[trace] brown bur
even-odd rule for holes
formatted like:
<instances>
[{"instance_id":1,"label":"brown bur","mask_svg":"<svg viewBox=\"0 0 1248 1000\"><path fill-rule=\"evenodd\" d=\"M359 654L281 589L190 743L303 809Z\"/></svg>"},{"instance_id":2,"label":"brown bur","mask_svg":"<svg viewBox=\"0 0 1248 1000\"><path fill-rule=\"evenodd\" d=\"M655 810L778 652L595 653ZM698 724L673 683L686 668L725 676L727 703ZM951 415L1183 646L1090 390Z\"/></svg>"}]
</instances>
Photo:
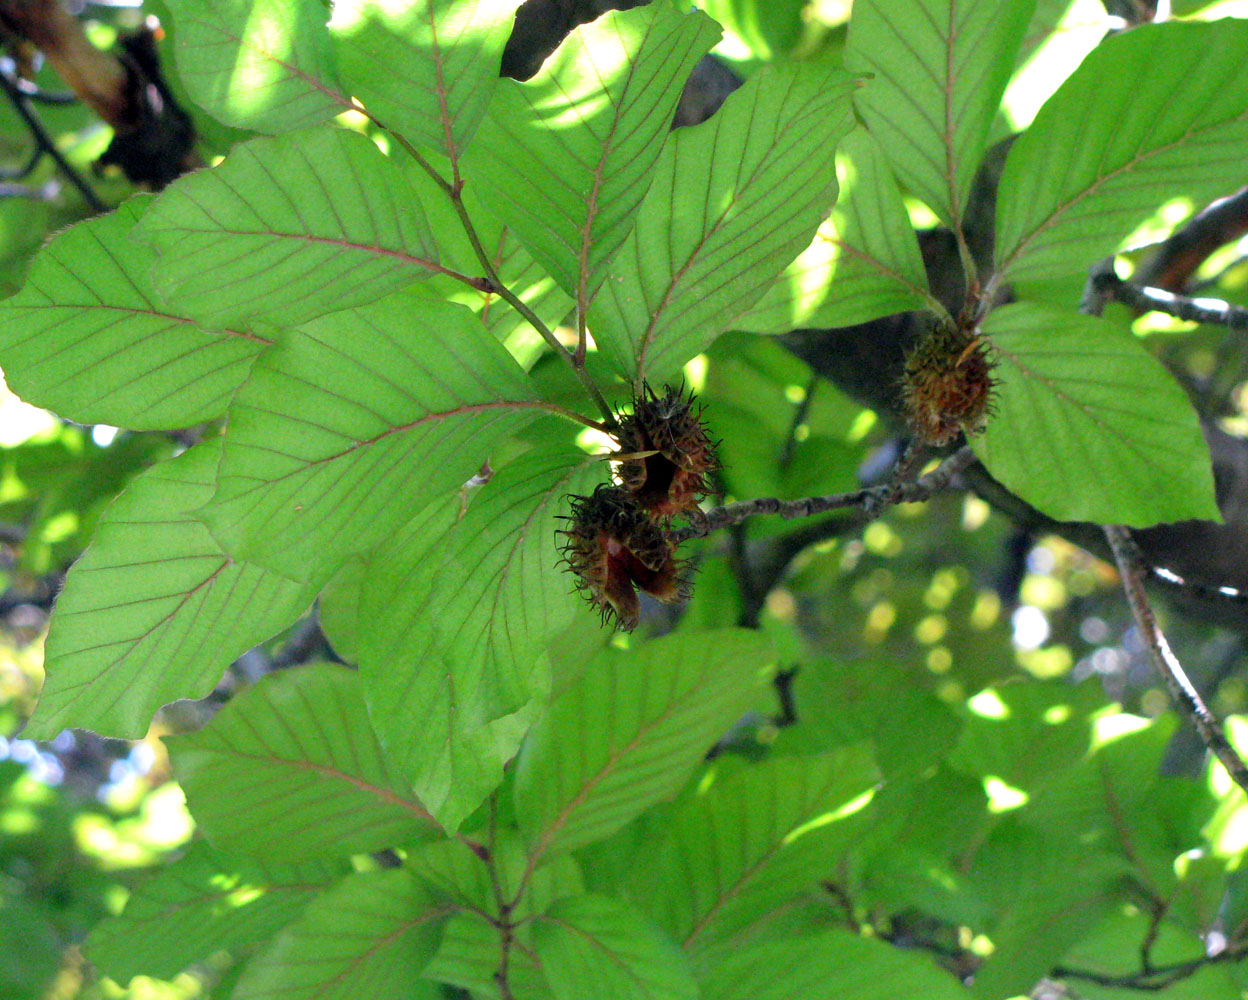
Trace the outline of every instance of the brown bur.
<instances>
[{"instance_id":1,"label":"brown bur","mask_svg":"<svg viewBox=\"0 0 1248 1000\"><path fill-rule=\"evenodd\" d=\"M650 517L640 509L628 489L611 484L600 484L591 496L573 496L569 530L560 532L566 539L562 549L564 561L577 577L577 588L602 614L604 622L614 617L619 628L630 632L640 620L640 589L666 604L689 597L689 588L683 574L684 564L675 557L673 546Z\"/></svg>"},{"instance_id":2,"label":"brown bur","mask_svg":"<svg viewBox=\"0 0 1248 1000\"><path fill-rule=\"evenodd\" d=\"M654 518L669 522L675 517L696 512L699 502L708 492L707 475L717 467L714 448L701 421L701 407L695 407L692 394L687 399L682 389L667 386L660 397L647 385L635 401L632 414L621 415L619 437L621 453L628 457L619 463L618 475L623 487L631 493L636 503Z\"/></svg>"}]
</instances>

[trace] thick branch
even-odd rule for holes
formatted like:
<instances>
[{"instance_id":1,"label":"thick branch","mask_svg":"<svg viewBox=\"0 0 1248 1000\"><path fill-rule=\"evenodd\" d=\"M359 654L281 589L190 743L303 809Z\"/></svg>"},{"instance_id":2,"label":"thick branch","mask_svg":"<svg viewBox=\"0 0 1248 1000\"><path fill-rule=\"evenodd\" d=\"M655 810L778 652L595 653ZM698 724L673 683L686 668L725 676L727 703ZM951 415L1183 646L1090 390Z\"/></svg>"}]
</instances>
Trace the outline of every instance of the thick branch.
<instances>
[{"instance_id":1,"label":"thick branch","mask_svg":"<svg viewBox=\"0 0 1248 1000\"><path fill-rule=\"evenodd\" d=\"M181 174L202 164L194 150L195 134L190 118L173 97L163 78L156 49L157 28L147 27L120 40L117 53L102 52L90 42L82 26L58 0L0 0L0 25L39 48L66 83L116 134L99 163L118 165L130 181L162 188ZM26 83L17 81L18 92L28 100L61 100L61 95L46 95Z\"/></svg>"},{"instance_id":2,"label":"thick branch","mask_svg":"<svg viewBox=\"0 0 1248 1000\"><path fill-rule=\"evenodd\" d=\"M1248 768L1228 741L1217 719L1205 705L1199 693L1191 683L1160 629L1147 598L1144 584L1148 571L1138 548L1127 529L1120 525L1107 525L1103 530L1113 553L1136 624L1151 660L1165 682L1173 703L1188 715L1205 745L1220 761L1237 784L1248 793Z\"/></svg>"},{"instance_id":3,"label":"thick branch","mask_svg":"<svg viewBox=\"0 0 1248 1000\"><path fill-rule=\"evenodd\" d=\"M1140 312L1158 311L1187 321L1215 324L1239 331L1248 331L1248 309L1232 305L1218 299L1185 297L1157 288L1141 287L1123 280L1109 267L1098 266L1093 271L1090 279L1096 294L1121 303Z\"/></svg>"},{"instance_id":4,"label":"thick branch","mask_svg":"<svg viewBox=\"0 0 1248 1000\"><path fill-rule=\"evenodd\" d=\"M1137 283L1177 292L1183 290L1196 270L1217 250L1248 232L1248 186L1233 194L1213 202L1162 243L1156 254L1137 274Z\"/></svg>"}]
</instances>

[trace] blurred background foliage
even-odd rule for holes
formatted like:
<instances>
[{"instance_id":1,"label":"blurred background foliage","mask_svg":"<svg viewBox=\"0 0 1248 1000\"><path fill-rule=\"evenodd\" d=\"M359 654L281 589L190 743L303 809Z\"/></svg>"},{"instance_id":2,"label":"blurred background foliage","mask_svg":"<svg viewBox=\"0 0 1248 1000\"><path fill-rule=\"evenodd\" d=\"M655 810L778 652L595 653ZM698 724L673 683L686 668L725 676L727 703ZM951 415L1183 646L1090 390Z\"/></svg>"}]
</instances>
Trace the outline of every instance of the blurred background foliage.
<instances>
[{"instance_id":1,"label":"blurred background foliage","mask_svg":"<svg viewBox=\"0 0 1248 1000\"><path fill-rule=\"evenodd\" d=\"M1137 879L1169 897L1171 913L1194 930L1221 921L1230 933L1248 918L1248 878L1235 873L1225 896L1221 884L1248 851L1248 802L1202 766L1200 748L1176 723L1138 643L1112 567L1060 538L1024 533L972 495L897 510L866 526L852 516L812 523L787 573L762 592L739 572L745 548L792 536L793 525L769 518L701 542L697 595L678 621L650 608L654 629L757 623L784 651L785 678L774 718L753 720L732 736L740 753L780 740L819 747L872 739L883 772L926 783L921 815L903 814L882 801L879 823L865 835L858 897L891 913L894 943L943 948L951 964L984 949L984 943L959 931L976 924L975 904L1019 890L1017 865L1036 863L1025 827L1010 820L1019 807L1069 837L1070 852L1041 860L1055 870L1080 865L1077 847L1106 829L1092 814L1106 801L1094 788L1098 759L1133 759L1140 780L1117 825L1152 824L1147 804L1178 795L1189 827L1139 839L1155 853L1123 859ZM233 691L265 672L327 652L314 621L303 622L238 661L210 699L165 708L144 740L130 743L70 731L43 745L19 737L41 685L41 637L64 572L88 542L100 512L137 472L186 445L175 436L70 425L0 389L0 928L0 996L8 1000L174 1000L228 995L231 957L213 954L173 979L118 982L96 974L82 952L86 934L164 862L185 850L195 832L159 737L199 727ZM826 383L774 339L731 333L688 367L721 447L723 498L792 497L850 489L890 468L899 446L892 428ZM768 59L838 60L851 0L701 0L727 32L716 54L742 75ZM1114 23L1098 0L1042 0L997 126L999 138L1019 129ZM1150 315L1133 325L1229 430L1248 433L1248 343L1221 330ZM0 295L19 289L31 256L50 235L91 213L80 194L46 156L27 175L0 183ZM1243 634L1162 610L1167 635L1220 716L1248 711ZM133 191L120 176L93 170L110 131L78 103L40 104L39 115L57 147L106 205L115 206ZM1130 921L1110 921L1083 964L1135 969L1153 895L1143 890ZM1248 306L1248 240L1208 259L1196 281L1230 302ZM82 10L91 40L103 48L162 7L109 1ZM9 102L0 101L0 167L18 174L32 156L31 133ZM1248 985L1248 972L1225 964L1210 968L1165 995L1199 997ZM244 135L214 124L188 103L208 159ZM1175 0L1175 16L1248 16L1248 3ZM1200 206L1164 205L1140 239L1163 236ZM1094 925L1107 915L1086 899L1055 896L1053 909ZM1172 926L1157 942L1154 962L1192 957ZM1080 995L1107 999L1134 993L1090 984ZM49 94L65 88L46 67L34 79ZM910 200L911 218L920 229L934 222L924 206ZM1248 751L1248 724L1232 718L1231 736ZM1198 779L1166 786L1158 774ZM1015 938L1003 932L992 947L1011 947ZM1070 302L1070 287L1050 290Z\"/></svg>"}]
</instances>

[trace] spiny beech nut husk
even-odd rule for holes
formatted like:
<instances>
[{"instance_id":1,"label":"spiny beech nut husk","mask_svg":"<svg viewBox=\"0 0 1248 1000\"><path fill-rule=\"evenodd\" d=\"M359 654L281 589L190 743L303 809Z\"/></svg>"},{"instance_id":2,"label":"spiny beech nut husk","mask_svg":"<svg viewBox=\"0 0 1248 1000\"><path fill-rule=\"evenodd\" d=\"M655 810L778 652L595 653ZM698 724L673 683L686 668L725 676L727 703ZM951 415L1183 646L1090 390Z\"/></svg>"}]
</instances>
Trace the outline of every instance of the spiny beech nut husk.
<instances>
[{"instance_id":1,"label":"spiny beech nut husk","mask_svg":"<svg viewBox=\"0 0 1248 1000\"><path fill-rule=\"evenodd\" d=\"M906 359L904 379L904 398L909 424L916 437L925 443L935 446L947 445L961 433L969 435L981 430L991 412L993 391L996 382L991 375L995 366L987 342L970 331L954 324L938 324L924 334Z\"/></svg>"},{"instance_id":2,"label":"spiny beech nut husk","mask_svg":"<svg viewBox=\"0 0 1248 1000\"><path fill-rule=\"evenodd\" d=\"M620 416L619 442L622 455L656 452L643 458L629 458L619 463L617 474L621 483L633 496L637 504L654 518L670 522L673 518L696 511L699 501L708 493L707 474L717 467L715 452L701 419L701 407L695 405L692 393L687 398L682 388L666 387L660 397L647 384L634 403L632 413Z\"/></svg>"},{"instance_id":3,"label":"spiny beech nut husk","mask_svg":"<svg viewBox=\"0 0 1248 1000\"><path fill-rule=\"evenodd\" d=\"M683 573L684 565L675 555L674 547L651 517L639 507L632 493L626 488L612 484L600 484L591 496L573 496L568 530L560 533L566 538L562 549L564 560L577 579L577 588L600 612L605 623L613 618L620 629L631 632L640 620L639 589L666 603L689 597L689 589Z\"/></svg>"}]
</instances>

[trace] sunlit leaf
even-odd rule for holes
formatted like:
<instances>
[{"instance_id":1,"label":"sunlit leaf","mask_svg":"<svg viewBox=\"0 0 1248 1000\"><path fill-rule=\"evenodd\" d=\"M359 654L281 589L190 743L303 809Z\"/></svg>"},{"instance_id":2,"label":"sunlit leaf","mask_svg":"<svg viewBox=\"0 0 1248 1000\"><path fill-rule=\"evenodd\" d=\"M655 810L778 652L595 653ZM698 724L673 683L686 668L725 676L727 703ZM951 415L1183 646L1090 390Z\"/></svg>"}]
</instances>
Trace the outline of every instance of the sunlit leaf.
<instances>
[{"instance_id":1,"label":"sunlit leaf","mask_svg":"<svg viewBox=\"0 0 1248 1000\"><path fill-rule=\"evenodd\" d=\"M87 955L99 970L124 985L139 974L169 980L192 964L225 949L236 952L265 941L297 917L305 907L345 873L343 863L317 863L298 865L263 865L221 855L200 840L181 858L138 887L128 900L124 912L97 925L88 939Z\"/></svg>"},{"instance_id":2,"label":"sunlit leaf","mask_svg":"<svg viewBox=\"0 0 1248 1000\"><path fill-rule=\"evenodd\" d=\"M414 143L427 145L456 162L484 114L498 78L502 52L513 25L514 12L520 0L424 0L415 4L402 0L348 0L335 4L333 28L338 40L338 66L347 87L373 115Z\"/></svg>"},{"instance_id":3,"label":"sunlit leaf","mask_svg":"<svg viewBox=\"0 0 1248 1000\"><path fill-rule=\"evenodd\" d=\"M556 1000L581 1000L587 984L593 983L594 995L602 1000L697 1000L699 991L686 957L654 925L624 901L605 896L585 895L561 900L539 917L534 928L534 949Z\"/></svg>"},{"instance_id":4,"label":"sunlit leaf","mask_svg":"<svg viewBox=\"0 0 1248 1000\"><path fill-rule=\"evenodd\" d=\"M399 869L353 873L307 908L301 918L282 932L247 968L233 993L234 1000L267 1000L278 995L297 1000L438 1000L441 990L433 984L424 982L419 977L436 950L443 924L450 911L416 880L410 870Z\"/></svg>"},{"instance_id":5,"label":"sunlit leaf","mask_svg":"<svg viewBox=\"0 0 1248 1000\"><path fill-rule=\"evenodd\" d=\"M896 183L877 141L866 131L857 127L842 140L837 149L837 172L840 191L831 215L821 224L812 244L780 274L759 300L734 321L735 329L763 333L783 333L799 327L815 328L847 326L924 306L928 283L915 234Z\"/></svg>"},{"instance_id":6,"label":"sunlit leaf","mask_svg":"<svg viewBox=\"0 0 1248 1000\"><path fill-rule=\"evenodd\" d=\"M627 236L664 144L686 75L717 38L716 25L700 12L682 14L662 2L627 11L612 11L572 32L532 80L525 83L502 80L465 169L478 194L511 226L532 254L574 298L585 304L602 277L602 267Z\"/></svg>"},{"instance_id":7,"label":"sunlit leaf","mask_svg":"<svg viewBox=\"0 0 1248 1000\"><path fill-rule=\"evenodd\" d=\"M320 4L282 0L165 0L177 30L176 64L179 76L193 99L217 118L229 125L270 133L286 131L325 120L351 107L349 98L340 91L333 70L329 35L325 24L329 8Z\"/></svg>"},{"instance_id":8,"label":"sunlit leaf","mask_svg":"<svg viewBox=\"0 0 1248 1000\"><path fill-rule=\"evenodd\" d=\"M428 814L394 773L370 728L357 673L323 663L267 676L228 704L201 732L166 738L176 774L185 791L193 815L212 845L224 852L273 861L335 858L410 842L435 828Z\"/></svg>"},{"instance_id":9,"label":"sunlit leaf","mask_svg":"<svg viewBox=\"0 0 1248 1000\"><path fill-rule=\"evenodd\" d=\"M1214 497L1211 459L1194 410L1173 378L1137 341L1108 322L1070 311L1023 303L994 310L983 325L997 363L994 412L984 433L971 439L977 454L997 480L1056 520L1081 520L1142 526L1191 518L1219 519Z\"/></svg>"},{"instance_id":10,"label":"sunlit leaf","mask_svg":"<svg viewBox=\"0 0 1248 1000\"><path fill-rule=\"evenodd\" d=\"M223 414L233 389L245 378L251 360L266 346L268 340L243 329L211 331L198 327L177 302L168 307L158 299L149 276L157 255L127 237L152 200L146 196L129 200L112 213L80 223L53 241L37 256L21 293L0 303L0 356L9 386L26 400L81 423L104 423L136 429L182 428Z\"/></svg>"},{"instance_id":11,"label":"sunlit leaf","mask_svg":"<svg viewBox=\"0 0 1248 1000\"><path fill-rule=\"evenodd\" d=\"M754 304L780 273L809 243L837 194L833 149L853 124L849 95L856 83L844 74L807 65L769 66L753 76L710 120L699 126L676 132L656 167L655 178L633 230L613 261L589 316L597 344L619 374L632 379L667 379Z\"/></svg>"},{"instance_id":12,"label":"sunlit leaf","mask_svg":"<svg viewBox=\"0 0 1248 1000\"><path fill-rule=\"evenodd\" d=\"M498 440L551 408L536 400L525 374L465 308L415 293L400 293L364 307L339 311L292 331L262 359L232 405L216 495L203 516L228 549L290 574L308 573L313 566L332 571L345 555L375 546L436 497L450 493L480 469Z\"/></svg>"},{"instance_id":13,"label":"sunlit leaf","mask_svg":"<svg viewBox=\"0 0 1248 1000\"><path fill-rule=\"evenodd\" d=\"M549 689L548 671L542 656L546 643L579 615L589 617L570 591L570 577L557 569L556 530L569 493L587 494L604 473L603 464L580 453L541 450L510 463L474 491L463 514L458 495L436 503L367 560L359 603L360 614L369 627L359 635L360 659L372 718L392 758L405 770L425 805L447 826L453 828L497 785L535 711L518 714Z\"/></svg>"},{"instance_id":14,"label":"sunlit leaf","mask_svg":"<svg viewBox=\"0 0 1248 1000\"><path fill-rule=\"evenodd\" d=\"M554 699L547 712L529 734L517 762L515 794L519 822L535 859L550 851L572 849L605 837L649 806L677 793L710 745L756 701L774 663L770 643L758 633L729 629L711 632L674 635L648 642L631 654L607 650ZM567 754L567 746L577 746L576 754Z\"/></svg>"},{"instance_id":15,"label":"sunlit leaf","mask_svg":"<svg viewBox=\"0 0 1248 1000\"><path fill-rule=\"evenodd\" d=\"M235 147L221 166L185 177L163 192L135 230L136 238L150 242L160 254L155 273L156 286L166 300L178 302L178 309L212 327L256 319L285 326L344 307L365 303L439 270L438 255L420 199L405 173L365 137L339 128L325 127L276 138L261 138Z\"/></svg>"},{"instance_id":16,"label":"sunlit leaf","mask_svg":"<svg viewBox=\"0 0 1248 1000\"><path fill-rule=\"evenodd\" d=\"M646 900L647 911L690 952L724 954L739 946L738 936L750 926L818 883L852 842L857 828L850 820L858 814L878 777L869 754L855 747L820 756L776 758L712 785L708 792L686 801L671 820L666 838L647 849L634 868L634 898Z\"/></svg>"},{"instance_id":17,"label":"sunlit leaf","mask_svg":"<svg viewBox=\"0 0 1248 1000\"><path fill-rule=\"evenodd\" d=\"M901 180L948 224L960 225L970 185L988 140L990 127L1035 5L1035 0L1014 0L1004 3L969 0L856 0L844 59L848 68L874 75L853 102Z\"/></svg>"},{"instance_id":18,"label":"sunlit leaf","mask_svg":"<svg viewBox=\"0 0 1248 1000\"><path fill-rule=\"evenodd\" d=\"M809 5L805 0L703 0L701 7L729 31L746 44L754 55L761 60L770 60L787 54L796 47L801 39Z\"/></svg>"},{"instance_id":19,"label":"sunlit leaf","mask_svg":"<svg viewBox=\"0 0 1248 1000\"><path fill-rule=\"evenodd\" d=\"M997 268L1013 279L1043 279L1081 272L1114 249L1165 199L1185 195L1199 203L1232 192L1243 184L1242 164L1248 153L1248 79L1242 71L1244 51L1248 50L1248 22L1228 19L1214 23L1176 22L1141 26L1106 39L1055 93L1010 152L997 196Z\"/></svg>"},{"instance_id":20,"label":"sunlit leaf","mask_svg":"<svg viewBox=\"0 0 1248 1000\"><path fill-rule=\"evenodd\" d=\"M45 651L46 679L37 709L24 733L33 738L51 738L65 726L77 726L120 737L142 737L156 709L174 699L208 695L234 658L295 620L310 605L316 590L225 555L193 512L210 498L220 448L219 441L209 441L170 461L161 463L134 481L106 514L89 549L71 570L53 616Z\"/></svg>"}]
</instances>

